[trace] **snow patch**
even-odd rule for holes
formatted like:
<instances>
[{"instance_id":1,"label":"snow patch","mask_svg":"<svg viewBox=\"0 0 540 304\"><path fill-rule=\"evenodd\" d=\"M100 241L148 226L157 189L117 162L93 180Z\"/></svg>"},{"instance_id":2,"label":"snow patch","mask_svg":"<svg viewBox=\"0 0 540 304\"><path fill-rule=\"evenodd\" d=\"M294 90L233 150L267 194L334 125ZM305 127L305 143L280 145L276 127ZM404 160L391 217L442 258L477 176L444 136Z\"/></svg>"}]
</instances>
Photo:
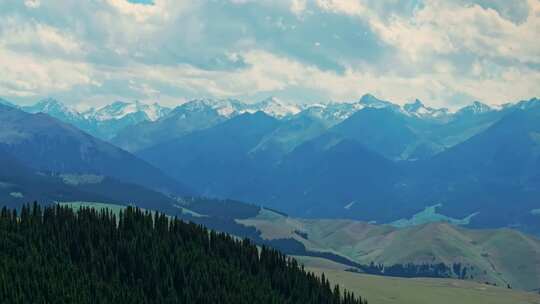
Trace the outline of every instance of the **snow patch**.
<instances>
[{"instance_id":1,"label":"snow patch","mask_svg":"<svg viewBox=\"0 0 540 304\"><path fill-rule=\"evenodd\" d=\"M344 206L344 209L349 210L350 210L350 208L357 202L353 201L348 204Z\"/></svg>"}]
</instances>

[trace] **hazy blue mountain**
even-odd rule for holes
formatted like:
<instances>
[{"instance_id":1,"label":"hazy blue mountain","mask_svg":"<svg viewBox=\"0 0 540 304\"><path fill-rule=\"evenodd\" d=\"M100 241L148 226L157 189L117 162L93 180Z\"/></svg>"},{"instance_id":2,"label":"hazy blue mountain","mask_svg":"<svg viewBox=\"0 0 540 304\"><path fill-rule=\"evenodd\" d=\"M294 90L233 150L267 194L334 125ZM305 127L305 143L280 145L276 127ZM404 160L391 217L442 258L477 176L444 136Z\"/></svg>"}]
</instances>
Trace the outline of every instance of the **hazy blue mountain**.
<instances>
[{"instance_id":1,"label":"hazy blue mountain","mask_svg":"<svg viewBox=\"0 0 540 304\"><path fill-rule=\"evenodd\" d=\"M10 107L14 107L16 108L19 107L9 101L5 99L1 98L0 99L0 105L8 106Z\"/></svg>"},{"instance_id":2,"label":"hazy blue mountain","mask_svg":"<svg viewBox=\"0 0 540 304\"><path fill-rule=\"evenodd\" d=\"M0 201L3 205L18 208L27 203L35 201L45 204L56 202L84 201L91 202L102 202L122 204L135 204L141 207L158 209L173 212L177 211L174 207L175 201L161 193L147 189L138 185L121 182L110 177L87 175L67 175L38 172L21 164L15 157L0 148L0 194Z\"/></svg>"},{"instance_id":3,"label":"hazy blue mountain","mask_svg":"<svg viewBox=\"0 0 540 304\"><path fill-rule=\"evenodd\" d=\"M442 210L449 214L462 216L467 213L480 212L473 223L477 225L517 225L521 228L540 230L540 222L531 214L531 210L539 208L540 204L537 199L540 194L540 104L524 109L515 109L484 131L424 162L415 167L414 177L419 183L418 189L412 190L418 192L422 189L424 194L434 193L434 199L446 202Z\"/></svg>"},{"instance_id":4,"label":"hazy blue mountain","mask_svg":"<svg viewBox=\"0 0 540 304\"><path fill-rule=\"evenodd\" d=\"M325 132L329 127L326 120L317 116L309 115L304 112L299 113L299 114L292 116L288 119L282 120L277 128L262 138L261 141L249 152L255 154L260 153L264 153L271 157L277 162L281 161L283 156L294 150L298 146L307 141L319 136Z\"/></svg>"},{"instance_id":5,"label":"hazy blue mountain","mask_svg":"<svg viewBox=\"0 0 540 304\"><path fill-rule=\"evenodd\" d=\"M373 108L369 107L356 112L350 117L334 127L330 131L346 138L353 139L357 141L366 147L391 159L401 159L403 154L407 147L417 140L417 136L409 128L406 120L401 113L393 111L389 108Z\"/></svg>"},{"instance_id":6,"label":"hazy blue mountain","mask_svg":"<svg viewBox=\"0 0 540 304\"><path fill-rule=\"evenodd\" d=\"M311 217L340 217L349 211L345 207L355 201L356 198L364 198L365 204L359 201L367 209L374 208L381 210L385 209L384 204L393 200L388 200L388 186L392 184L400 174L399 169L394 163L379 154L368 149L360 143L352 139L344 139L339 135L328 133L315 139L306 142L287 155L281 163L274 170L273 182L277 182L272 192L272 197L264 197L264 203L284 211Z\"/></svg>"},{"instance_id":7,"label":"hazy blue mountain","mask_svg":"<svg viewBox=\"0 0 540 304\"><path fill-rule=\"evenodd\" d=\"M441 122L445 122L449 120L451 116L451 114L447 108L434 108L424 105L420 100L416 99L414 102L408 103L403 106L403 110L409 115L428 120L432 120Z\"/></svg>"},{"instance_id":8,"label":"hazy blue mountain","mask_svg":"<svg viewBox=\"0 0 540 304\"><path fill-rule=\"evenodd\" d=\"M162 191L178 194L185 194L190 191L149 164L126 152L101 140L97 139L69 124L64 123L43 113L29 114L17 109L0 105L0 146L7 152L14 156L26 166L39 170L63 173L88 173L109 176L125 182L138 184Z\"/></svg>"},{"instance_id":9,"label":"hazy blue mountain","mask_svg":"<svg viewBox=\"0 0 540 304\"><path fill-rule=\"evenodd\" d=\"M441 203L439 210L442 215L460 219L471 216L469 225L475 227L518 226L525 231L540 232L540 226L533 222L538 219L531 212L540 207L534 200L540 192L539 145L539 120L537 102L533 100L500 109L489 109L476 102L443 120L427 119L421 115L410 115L416 109L409 106L407 111L393 107L364 107L331 128L323 117L304 111L286 119L276 120L261 113L250 116L241 115L204 130L197 131L143 151L139 155L176 178L207 195L252 201L301 216L314 217L326 216L352 218L383 223L410 218L427 207ZM416 155L416 161L402 161L411 158ZM408 158L398 157L408 152Z\"/></svg>"},{"instance_id":10,"label":"hazy blue mountain","mask_svg":"<svg viewBox=\"0 0 540 304\"><path fill-rule=\"evenodd\" d=\"M166 143L160 144L145 150L140 151L137 155L148 161L172 176L192 187L204 195L228 197L236 197L237 191L250 191L255 186L251 183L270 163L271 156L261 151L257 153L250 153L260 143L263 138L272 132L280 125L280 121L261 112L257 112L253 114L245 113L210 128L194 132Z\"/></svg>"}]
</instances>

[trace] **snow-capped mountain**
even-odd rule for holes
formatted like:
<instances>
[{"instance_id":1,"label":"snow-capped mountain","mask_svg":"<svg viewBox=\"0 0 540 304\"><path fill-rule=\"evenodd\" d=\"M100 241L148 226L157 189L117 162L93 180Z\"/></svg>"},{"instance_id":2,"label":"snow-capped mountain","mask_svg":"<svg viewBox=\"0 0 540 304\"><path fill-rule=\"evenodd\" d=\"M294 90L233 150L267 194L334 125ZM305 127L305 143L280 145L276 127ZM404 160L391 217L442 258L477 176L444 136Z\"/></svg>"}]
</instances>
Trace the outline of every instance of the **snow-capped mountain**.
<instances>
[{"instance_id":1,"label":"snow-capped mountain","mask_svg":"<svg viewBox=\"0 0 540 304\"><path fill-rule=\"evenodd\" d=\"M252 104L243 104L243 109L239 109L239 112L242 113L246 112L253 113L259 111L261 111L269 115L277 118L281 118L299 113L302 109L300 107L292 104L288 104L274 97L270 97L259 102Z\"/></svg>"},{"instance_id":2,"label":"snow-capped mountain","mask_svg":"<svg viewBox=\"0 0 540 304\"><path fill-rule=\"evenodd\" d=\"M29 113L44 113L49 115L62 121L70 123L75 123L84 119L80 113L74 109L53 98L46 98L39 101L35 104L30 106L25 106L21 109Z\"/></svg>"},{"instance_id":3,"label":"snow-capped mountain","mask_svg":"<svg viewBox=\"0 0 540 304\"><path fill-rule=\"evenodd\" d=\"M400 107L391 102L379 99L374 96L370 94L366 94L362 96L358 102L360 104L365 107L376 108L385 108L387 107L396 108Z\"/></svg>"},{"instance_id":4,"label":"snow-capped mountain","mask_svg":"<svg viewBox=\"0 0 540 304\"><path fill-rule=\"evenodd\" d=\"M488 105L478 101L474 101L471 105L466 106L460 109L456 112L456 115L473 115L484 114L489 112L496 111L497 110L493 108Z\"/></svg>"},{"instance_id":5,"label":"snow-capped mountain","mask_svg":"<svg viewBox=\"0 0 540 304\"><path fill-rule=\"evenodd\" d=\"M449 110L446 108L435 108L429 107L424 105L420 100L416 99L414 102L408 103L403 106L403 110L409 115L414 116L421 118L432 119L443 119L449 117Z\"/></svg>"},{"instance_id":6,"label":"snow-capped mountain","mask_svg":"<svg viewBox=\"0 0 540 304\"><path fill-rule=\"evenodd\" d=\"M93 108L83 113L83 116L87 119L92 119L98 121L118 120L130 115L139 114L139 115L143 114L146 116L146 120L154 121L166 115L170 110L169 108L163 107L156 103L152 104L145 104L138 101L130 103L121 101L117 101L97 109Z\"/></svg>"},{"instance_id":7,"label":"snow-capped mountain","mask_svg":"<svg viewBox=\"0 0 540 304\"><path fill-rule=\"evenodd\" d=\"M300 115L306 115L317 118L321 120L326 122L330 126L334 125L348 118L353 114L358 111L365 107L361 104L357 102L353 103L337 103L321 104L313 105L307 108L300 113Z\"/></svg>"},{"instance_id":8,"label":"snow-capped mountain","mask_svg":"<svg viewBox=\"0 0 540 304\"><path fill-rule=\"evenodd\" d=\"M185 111L200 111L203 109L211 109L216 111L221 116L228 118L245 113L254 113L260 111L276 118L282 118L299 113L301 110L300 106L288 104L274 97L271 97L256 103L244 103L235 99L214 99L208 98L191 100L176 108Z\"/></svg>"},{"instance_id":9,"label":"snow-capped mountain","mask_svg":"<svg viewBox=\"0 0 540 304\"><path fill-rule=\"evenodd\" d=\"M171 110L156 104L144 104L137 101L132 103L122 102L116 102L97 109L91 109L81 113L57 100L52 98L46 98L33 105L20 107L24 111L30 113L44 113L64 122L71 124L88 133L99 138L108 140L115 136L121 129L137 124L144 121L151 121L156 120L167 114Z\"/></svg>"},{"instance_id":10,"label":"snow-capped mountain","mask_svg":"<svg viewBox=\"0 0 540 304\"><path fill-rule=\"evenodd\" d=\"M370 94L364 94L358 101L350 103L346 102L331 102L327 104L318 104L310 106L303 110L301 114L308 115L321 119L329 123L330 125L334 125L345 120L358 111L367 108L390 108L395 111L401 111L399 106L388 101L381 100Z\"/></svg>"},{"instance_id":11,"label":"snow-capped mountain","mask_svg":"<svg viewBox=\"0 0 540 304\"><path fill-rule=\"evenodd\" d=\"M194 112L198 112L206 110L215 110L219 115L224 117L229 118L238 114L243 107L244 103L238 100L234 99L220 99L205 98L201 99L195 99L187 102L175 108L173 111L176 112L180 111L185 112L191 111Z\"/></svg>"}]
</instances>

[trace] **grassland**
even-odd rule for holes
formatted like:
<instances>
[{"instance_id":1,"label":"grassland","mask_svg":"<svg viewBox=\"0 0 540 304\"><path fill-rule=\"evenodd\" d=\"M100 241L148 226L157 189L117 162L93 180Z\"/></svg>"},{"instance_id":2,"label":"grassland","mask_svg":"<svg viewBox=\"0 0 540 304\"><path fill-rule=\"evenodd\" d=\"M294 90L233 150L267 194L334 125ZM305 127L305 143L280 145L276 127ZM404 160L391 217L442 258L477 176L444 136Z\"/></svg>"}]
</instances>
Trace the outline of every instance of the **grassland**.
<instances>
[{"instance_id":1,"label":"grassland","mask_svg":"<svg viewBox=\"0 0 540 304\"><path fill-rule=\"evenodd\" d=\"M437 208L442 207L442 204L436 204L438 205L428 206L422 211L414 215L409 219L400 219L389 224L395 227L401 228L420 225L436 222L445 222L450 223L456 225L467 225L470 221L477 213L474 213L462 219L456 219L437 213Z\"/></svg>"},{"instance_id":2,"label":"grassland","mask_svg":"<svg viewBox=\"0 0 540 304\"><path fill-rule=\"evenodd\" d=\"M330 281L367 298L370 304L482 304L540 304L540 294L515 290L482 284L470 281L447 279L439 279L417 278L412 279L376 276L343 271L346 267L337 263L318 258L304 257L295 257L306 266L306 269L319 275L323 272Z\"/></svg>"},{"instance_id":3,"label":"grassland","mask_svg":"<svg viewBox=\"0 0 540 304\"><path fill-rule=\"evenodd\" d=\"M469 267L469 277L478 282L488 282L507 287L508 283L515 289L532 290L540 288L540 240L511 229L472 230L445 223L430 223L422 225L402 228L380 225L373 225L363 222L347 220L310 220L287 217L263 209L257 217L238 221L244 225L254 227L261 232L261 237L268 239L276 239L291 238L303 243L308 250L333 253L363 264L374 262L388 265L413 263L417 264L428 263L443 263L447 265L458 263Z\"/></svg>"},{"instance_id":4,"label":"grassland","mask_svg":"<svg viewBox=\"0 0 540 304\"><path fill-rule=\"evenodd\" d=\"M75 211L85 207L88 208L93 208L97 210L108 209L114 213L114 214L118 215L120 211L126 208L126 206L122 205L105 203L95 202L82 202L78 201L80 202L59 202L58 204L62 206L66 206L70 207Z\"/></svg>"}]
</instances>

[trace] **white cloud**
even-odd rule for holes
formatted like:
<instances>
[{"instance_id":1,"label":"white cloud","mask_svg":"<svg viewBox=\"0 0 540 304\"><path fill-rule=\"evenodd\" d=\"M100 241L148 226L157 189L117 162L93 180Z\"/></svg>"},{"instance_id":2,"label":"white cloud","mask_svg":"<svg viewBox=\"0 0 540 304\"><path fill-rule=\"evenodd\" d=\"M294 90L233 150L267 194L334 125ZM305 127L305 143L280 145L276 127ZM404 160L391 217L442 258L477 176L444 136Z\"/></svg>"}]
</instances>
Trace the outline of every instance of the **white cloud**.
<instances>
[{"instance_id":1,"label":"white cloud","mask_svg":"<svg viewBox=\"0 0 540 304\"><path fill-rule=\"evenodd\" d=\"M445 54L466 51L482 56L500 57L527 62L540 63L540 30L540 5L538 0L529 0L530 13L525 23L516 24L504 18L496 11L492 9L485 9L478 5L459 5L451 1L433 0L426 0L422 8L417 10L412 18L394 15L388 20L383 20L375 16L369 18L371 25L384 41L394 46L414 60L423 60L423 56L430 53Z\"/></svg>"},{"instance_id":2,"label":"white cloud","mask_svg":"<svg viewBox=\"0 0 540 304\"><path fill-rule=\"evenodd\" d=\"M306 9L307 5L307 0L292 0L290 8L291 10L294 14L299 15L303 13Z\"/></svg>"},{"instance_id":3,"label":"white cloud","mask_svg":"<svg viewBox=\"0 0 540 304\"><path fill-rule=\"evenodd\" d=\"M349 15L357 15L361 16L367 11L361 0L316 0L317 5L321 8L325 10L332 11L337 13L341 13Z\"/></svg>"},{"instance_id":4,"label":"white cloud","mask_svg":"<svg viewBox=\"0 0 540 304\"><path fill-rule=\"evenodd\" d=\"M17 18L6 18L3 22L0 39L0 47L33 52L40 50L54 53L75 54L79 54L83 52L81 43L69 33L64 32L57 28L44 24L33 22L25 22Z\"/></svg>"},{"instance_id":5,"label":"white cloud","mask_svg":"<svg viewBox=\"0 0 540 304\"><path fill-rule=\"evenodd\" d=\"M86 63L71 62L56 59L52 60L43 60L32 56L24 55L5 50L0 48L0 90L14 96L35 96L44 95L58 91L68 90L78 85L96 85L96 82L91 79L92 70Z\"/></svg>"},{"instance_id":6,"label":"white cloud","mask_svg":"<svg viewBox=\"0 0 540 304\"><path fill-rule=\"evenodd\" d=\"M32 8L39 8L40 4L41 6L40 0L25 0L24 3L26 7L34 9Z\"/></svg>"},{"instance_id":7,"label":"white cloud","mask_svg":"<svg viewBox=\"0 0 540 304\"><path fill-rule=\"evenodd\" d=\"M422 6L404 5L407 1L341 0L310 0L256 1L244 0L200 1L155 0L153 5L137 4L122 0L84 1L66 0L62 1L26 1L16 5L0 3L0 17L3 21L0 31L0 97L30 96L26 100L58 92L74 101L99 102L100 98L158 99L172 101L195 97L210 96L248 98L265 94L283 96L290 100L305 101L305 91L314 101L337 100L352 100L367 92L401 103L418 97L430 104L453 107L475 98L490 103L501 103L540 95L540 43L540 0L527 0L529 5L528 17L515 22L502 16L494 9L448 0L424 0ZM40 9L28 9L34 5Z\"/></svg>"}]
</instances>

